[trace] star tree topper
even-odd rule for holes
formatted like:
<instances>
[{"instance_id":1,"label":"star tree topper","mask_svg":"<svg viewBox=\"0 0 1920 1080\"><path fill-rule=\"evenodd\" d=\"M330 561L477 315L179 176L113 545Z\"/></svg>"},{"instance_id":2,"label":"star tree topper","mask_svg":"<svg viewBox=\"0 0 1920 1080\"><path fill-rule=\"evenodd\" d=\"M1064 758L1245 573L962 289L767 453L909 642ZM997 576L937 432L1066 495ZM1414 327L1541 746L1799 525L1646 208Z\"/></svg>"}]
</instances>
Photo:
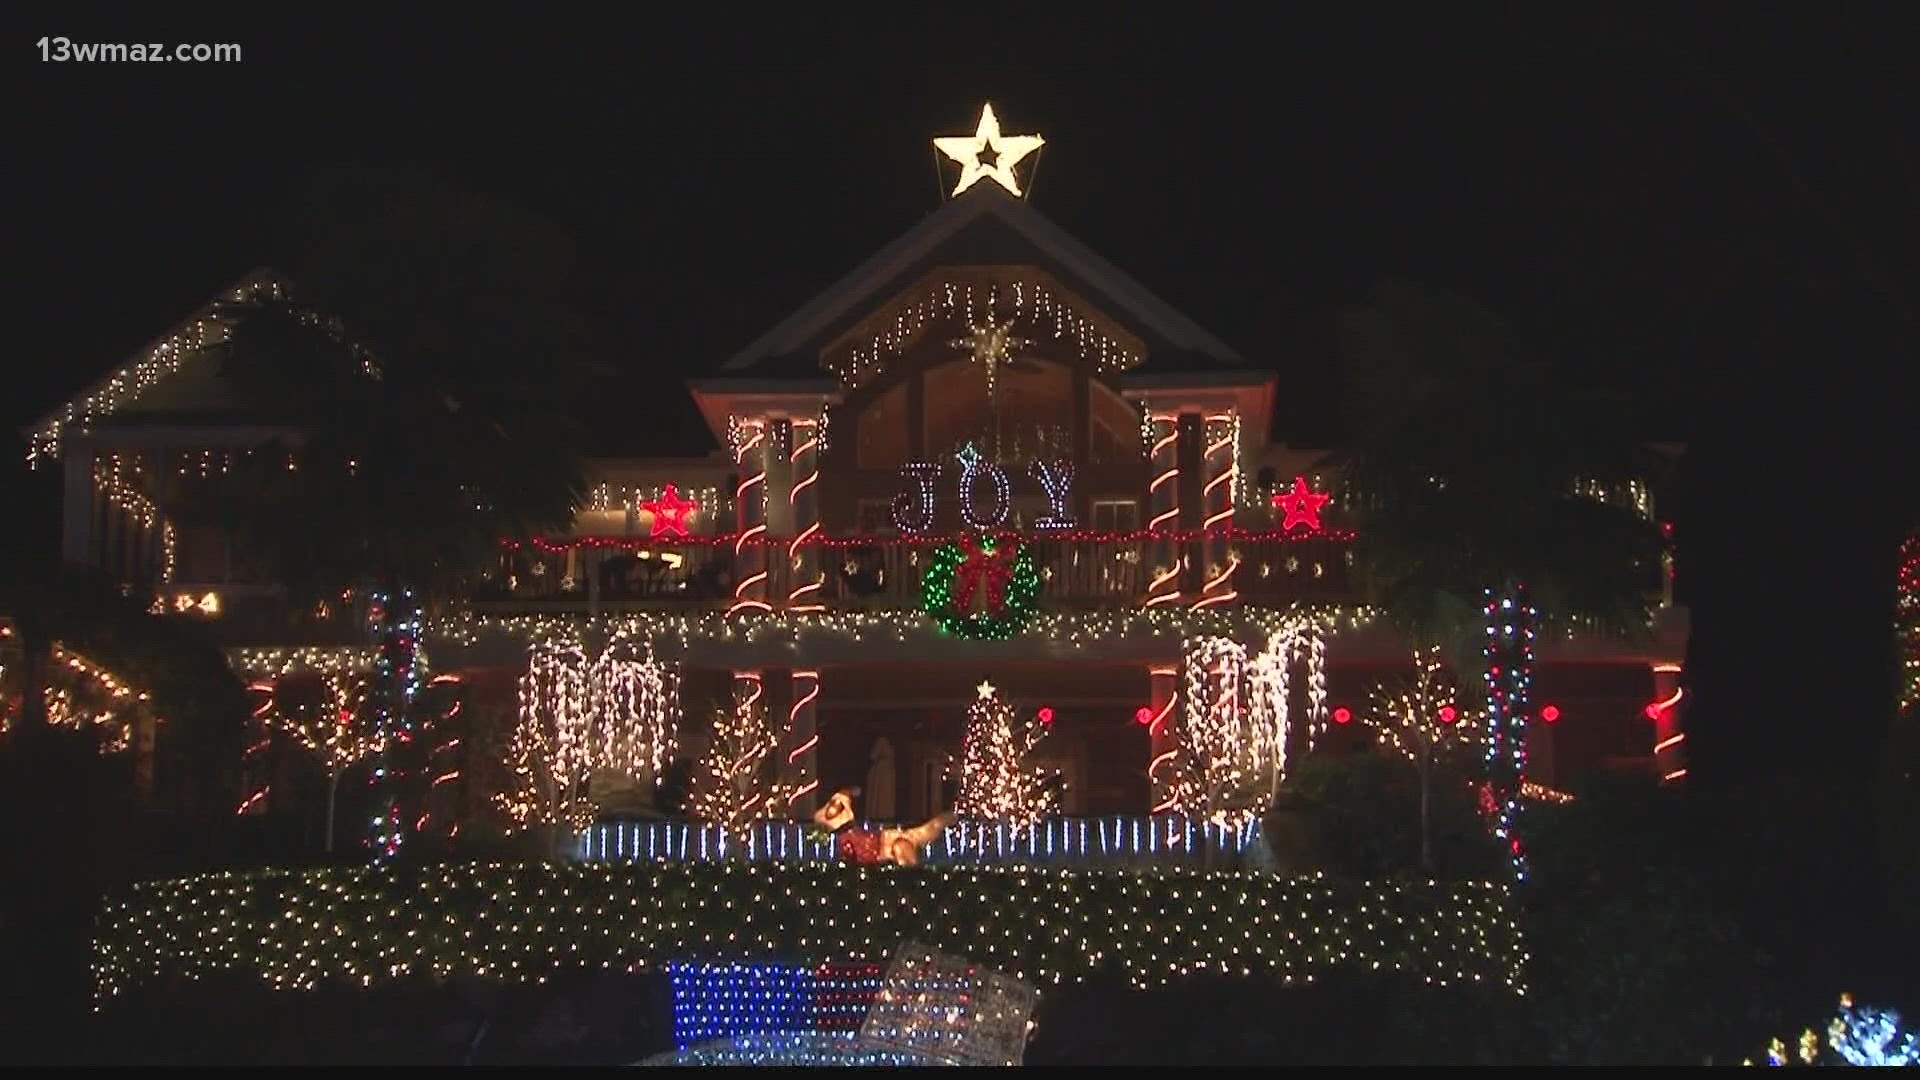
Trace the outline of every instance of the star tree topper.
<instances>
[{"instance_id":1,"label":"star tree topper","mask_svg":"<svg viewBox=\"0 0 1920 1080\"><path fill-rule=\"evenodd\" d=\"M1321 531L1320 510L1331 499L1329 495L1311 491L1304 476L1296 475L1291 492L1276 493L1273 497L1273 505L1283 511L1285 516L1281 528L1283 532L1290 532L1297 526L1303 526L1311 532Z\"/></svg>"},{"instance_id":2,"label":"star tree topper","mask_svg":"<svg viewBox=\"0 0 1920 1080\"><path fill-rule=\"evenodd\" d=\"M1045 141L1038 135L1003 136L991 105L986 104L976 131L972 136L955 136L935 138L932 142L938 151L962 166L962 172L950 196L957 197L983 178L991 179L1016 197L1023 194L1014 168L1017 164L1042 146Z\"/></svg>"}]
</instances>

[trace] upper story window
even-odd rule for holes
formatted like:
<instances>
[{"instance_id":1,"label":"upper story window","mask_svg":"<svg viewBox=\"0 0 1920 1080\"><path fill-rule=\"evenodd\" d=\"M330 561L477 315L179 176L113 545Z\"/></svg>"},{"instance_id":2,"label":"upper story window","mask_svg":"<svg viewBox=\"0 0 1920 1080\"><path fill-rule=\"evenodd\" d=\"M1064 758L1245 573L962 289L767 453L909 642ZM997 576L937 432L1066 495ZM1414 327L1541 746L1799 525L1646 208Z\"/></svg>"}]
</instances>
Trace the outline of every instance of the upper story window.
<instances>
[{"instance_id":1,"label":"upper story window","mask_svg":"<svg viewBox=\"0 0 1920 1080\"><path fill-rule=\"evenodd\" d=\"M882 393L860 412L857 431L857 460L860 468L896 467L906 462L909 455L909 431L907 415L907 387L903 382Z\"/></svg>"},{"instance_id":2,"label":"upper story window","mask_svg":"<svg viewBox=\"0 0 1920 1080\"><path fill-rule=\"evenodd\" d=\"M995 392L990 401L984 368L966 359L929 369L925 375L926 447L932 457L949 456L964 443L972 442L984 456L1004 462L1021 462L1044 458L1072 458L1074 454L1074 376L1072 370L1047 362L1027 359L999 368Z\"/></svg>"}]
</instances>

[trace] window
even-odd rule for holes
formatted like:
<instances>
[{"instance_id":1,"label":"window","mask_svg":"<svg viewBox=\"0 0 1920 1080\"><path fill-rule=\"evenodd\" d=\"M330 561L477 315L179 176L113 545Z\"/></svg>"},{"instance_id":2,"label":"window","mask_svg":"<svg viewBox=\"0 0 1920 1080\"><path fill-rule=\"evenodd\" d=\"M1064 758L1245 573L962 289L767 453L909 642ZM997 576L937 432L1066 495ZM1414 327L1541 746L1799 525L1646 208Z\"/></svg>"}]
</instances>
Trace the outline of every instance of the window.
<instances>
[{"instance_id":1,"label":"window","mask_svg":"<svg viewBox=\"0 0 1920 1080\"><path fill-rule=\"evenodd\" d=\"M1129 500L1095 500L1092 505L1092 528L1097 531L1131 532L1138 529L1138 501Z\"/></svg>"},{"instance_id":2,"label":"window","mask_svg":"<svg viewBox=\"0 0 1920 1080\"><path fill-rule=\"evenodd\" d=\"M873 499L861 499L858 505L857 513L856 532L862 535L871 535L893 532L894 528L891 516L891 500Z\"/></svg>"},{"instance_id":3,"label":"window","mask_svg":"<svg viewBox=\"0 0 1920 1080\"><path fill-rule=\"evenodd\" d=\"M882 393L859 414L857 438L857 461L861 468L887 468L904 464L908 456L907 386L903 383Z\"/></svg>"}]
</instances>

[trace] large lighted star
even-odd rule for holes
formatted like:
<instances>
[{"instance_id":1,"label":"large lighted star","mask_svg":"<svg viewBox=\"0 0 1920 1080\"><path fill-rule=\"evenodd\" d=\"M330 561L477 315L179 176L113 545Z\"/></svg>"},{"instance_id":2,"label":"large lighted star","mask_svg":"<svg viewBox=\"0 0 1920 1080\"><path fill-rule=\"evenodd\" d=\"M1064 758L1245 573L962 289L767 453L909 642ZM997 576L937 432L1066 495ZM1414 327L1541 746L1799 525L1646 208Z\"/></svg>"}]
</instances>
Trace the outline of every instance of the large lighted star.
<instances>
[{"instance_id":1,"label":"large lighted star","mask_svg":"<svg viewBox=\"0 0 1920 1080\"><path fill-rule=\"evenodd\" d=\"M698 506L695 502L680 495L673 483L666 483L657 499L642 501L638 506L652 515L651 538L672 535L685 536L690 534L685 518Z\"/></svg>"},{"instance_id":2,"label":"large lighted star","mask_svg":"<svg viewBox=\"0 0 1920 1080\"><path fill-rule=\"evenodd\" d=\"M1023 195L1014 168L1019 162L1042 146L1045 141L1038 135L1003 136L990 104L986 104L974 135L934 138L933 143L937 150L962 166L961 174L951 194L956 197L984 178L991 179L1016 196Z\"/></svg>"},{"instance_id":3,"label":"large lighted star","mask_svg":"<svg viewBox=\"0 0 1920 1080\"><path fill-rule=\"evenodd\" d=\"M990 682L984 681L976 687L976 691L980 700L987 700L993 697L996 691Z\"/></svg>"},{"instance_id":4,"label":"large lighted star","mask_svg":"<svg viewBox=\"0 0 1920 1080\"><path fill-rule=\"evenodd\" d=\"M1321 531L1320 510L1330 499L1329 495L1311 491L1304 476L1296 476L1292 490L1288 492L1278 493L1273 496L1273 505L1285 512L1281 530L1289 533L1295 526L1304 526L1311 532Z\"/></svg>"}]
</instances>

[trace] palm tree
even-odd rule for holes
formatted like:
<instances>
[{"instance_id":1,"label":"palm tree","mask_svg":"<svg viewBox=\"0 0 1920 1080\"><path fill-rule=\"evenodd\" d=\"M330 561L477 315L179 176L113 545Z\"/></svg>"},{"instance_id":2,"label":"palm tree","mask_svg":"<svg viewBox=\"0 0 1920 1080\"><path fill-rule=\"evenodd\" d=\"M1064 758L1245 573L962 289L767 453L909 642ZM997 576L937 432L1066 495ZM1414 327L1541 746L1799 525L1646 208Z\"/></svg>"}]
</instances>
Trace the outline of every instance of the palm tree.
<instances>
[{"instance_id":1,"label":"palm tree","mask_svg":"<svg viewBox=\"0 0 1920 1080\"><path fill-rule=\"evenodd\" d=\"M1514 824L1524 749L1532 643L1544 626L1629 635L1646 632L1665 547L1663 531L1626 496L1629 484L1650 482L1660 471L1659 456L1630 437L1627 411L1613 398L1577 385L1516 343L1508 327L1467 301L1396 285L1342 319L1343 340L1350 367L1351 449L1340 463L1359 528L1355 569L1361 592L1419 646L1440 645L1457 671L1482 669L1487 691L1489 762L1495 781L1497 830L1519 859L1523 852Z\"/></svg>"}]
</instances>

